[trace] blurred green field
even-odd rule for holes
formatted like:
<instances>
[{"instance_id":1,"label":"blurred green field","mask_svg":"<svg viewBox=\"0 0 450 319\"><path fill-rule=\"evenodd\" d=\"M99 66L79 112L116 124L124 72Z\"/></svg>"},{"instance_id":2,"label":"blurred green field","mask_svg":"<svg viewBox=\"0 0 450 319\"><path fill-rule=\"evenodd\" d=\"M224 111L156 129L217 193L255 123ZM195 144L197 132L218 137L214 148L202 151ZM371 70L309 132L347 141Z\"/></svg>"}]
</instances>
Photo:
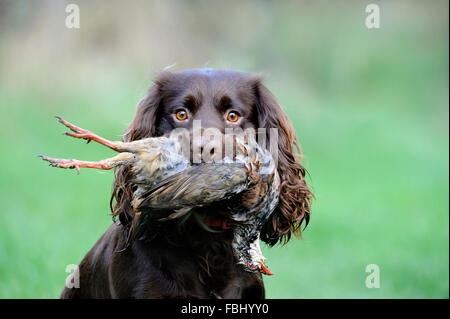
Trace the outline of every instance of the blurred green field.
<instances>
[{"instance_id":1,"label":"blurred green field","mask_svg":"<svg viewBox=\"0 0 450 319\"><path fill-rule=\"evenodd\" d=\"M39 28L35 39L28 35L15 42L15 25L0 31L0 199L0 298L57 298L64 285L66 264L77 264L111 223L109 204L113 173L83 169L80 175L71 170L51 169L35 156L42 153L49 156L97 160L113 155L111 150L62 136L64 129L52 116L58 115L109 139L118 139L133 116L136 104L144 93L155 71L173 62L162 53L156 58L154 51L170 52L181 63L174 68L200 67L210 59L208 67L266 71L267 85L277 97L294 125L304 152L304 161L315 196L311 221L301 240L293 240L284 247L262 247L274 276L264 278L268 298L448 298L449 294L448 47L448 3L436 1L429 6L416 2L399 1L396 5L380 2L384 19L380 30L367 30L363 24L365 4L328 5L301 5L295 2L283 5L249 2L242 9L231 12L236 25L226 32L218 9L208 18L200 13L209 9L192 2L195 9L184 14L181 3L174 2L160 10L175 10L185 18L178 25L186 27L185 33L197 36L186 48L187 59L176 43L163 42L148 52L152 67L143 64L142 60L126 61L125 56L135 54L133 49L120 45L111 53L108 46L82 47L79 54L67 55L73 45L62 43L62 52L52 52L45 41L40 52L30 52L31 44L50 37ZM368 289L365 285L367 264L380 265L380 289ZM100 27L90 23L86 13L80 35L72 36L65 29L59 37L81 38ZM244 25L246 31L236 40L231 35ZM121 29L113 36L123 40L128 35ZM268 21L272 24L260 34L256 31ZM208 32L194 26L215 25ZM22 35L30 33L33 27L21 28ZM253 14L252 28L244 14ZM154 27L161 31L163 22L157 20ZM99 20L98 25L108 26L107 20ZM95 17L96 4L89 7ZM102 58L92 57L102 51Z\"/></svg>"}]
</instances>

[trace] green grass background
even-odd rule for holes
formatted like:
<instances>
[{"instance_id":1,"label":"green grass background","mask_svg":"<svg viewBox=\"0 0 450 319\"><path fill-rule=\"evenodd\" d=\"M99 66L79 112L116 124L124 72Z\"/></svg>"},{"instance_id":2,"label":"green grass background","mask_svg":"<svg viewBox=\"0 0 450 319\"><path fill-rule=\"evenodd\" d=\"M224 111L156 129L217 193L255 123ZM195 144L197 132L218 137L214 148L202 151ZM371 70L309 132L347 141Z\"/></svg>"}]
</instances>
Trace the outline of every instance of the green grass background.
<instances>
[{"instance_id":1,"label":"green grass background","mask_svg":"<svg viewBox=\"0 0 450 319\"><path fill-rule=\"evenodd\" d=\"M48 168L36 155L97 160L113 155L111 150L62 136L64 129L52 116L59 115L106 138L118 139L134 114L135 106L158 70L177 61L174 70L204 66L265 72L267 85L277 97L294 125L304 152L304 161L315 196L311 221L301 240L293 240L285 246L262 247L274 276L264 278L269 298L449 298L448 139L448 5L445 1L381 1L381 29L368 31L364 25L366 2L362 1L286 1L281 4L268 1L233 3L178 2L174 1L153 3L137 1L128 5L113 1L106 10L105 3L81 1L81 30L64 29L65 5L47 1L0 1L0 266L0 298L57 298L64 285L66 264L77 264L110 224L109 203L113 173L83 169L78 177L74 171ZM380 289L368 289L365 285L367 264L377 264L380 268Z\"/></svg>"}]
</instances>

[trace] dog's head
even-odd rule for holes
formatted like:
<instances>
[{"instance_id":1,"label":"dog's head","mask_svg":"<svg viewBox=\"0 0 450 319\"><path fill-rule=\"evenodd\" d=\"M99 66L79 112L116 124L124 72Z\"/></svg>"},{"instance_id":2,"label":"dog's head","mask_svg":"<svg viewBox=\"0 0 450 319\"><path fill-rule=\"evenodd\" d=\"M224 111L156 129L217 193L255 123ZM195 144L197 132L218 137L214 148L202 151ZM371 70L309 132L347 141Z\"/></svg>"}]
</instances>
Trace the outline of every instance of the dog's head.
<instances>
[{"instance_id":1,"label":"dog's head","mask_svg":"<svg viewBox=\"0 0 450 319\"><path fill-rule=\"evenodd\" d=\"M228 128L254 129L265 128L266 148L277 151L278 172L281 180L279 204L262 230L261 239L272 246L279 241L287 242L293 234L300 234L302 222L309 220L311 193L305 181L305 170L299 162L299 156L295 151L301 152L293 127L273 95L261 82L261 78L256 75L226 70L196 69L174 73L165 71L158 75L154 84L138 105L135 117L126 130L122 140L127 142L144 138L166 135L178 128L193 130L195 121L200 121L202 129L215 128L223 133ZM117 170L111 202L113 215L118 215L123 225L129 225L133 214L131 203L134 188L130 182L132 176L128 168L122 167ZM202 147L211 140L204 139L193 140L193 144ZM277 139L272 139L274 132L277 132ZM212 146L212 153L216 147L221 145Z\"/></svg>"}]
</instances>

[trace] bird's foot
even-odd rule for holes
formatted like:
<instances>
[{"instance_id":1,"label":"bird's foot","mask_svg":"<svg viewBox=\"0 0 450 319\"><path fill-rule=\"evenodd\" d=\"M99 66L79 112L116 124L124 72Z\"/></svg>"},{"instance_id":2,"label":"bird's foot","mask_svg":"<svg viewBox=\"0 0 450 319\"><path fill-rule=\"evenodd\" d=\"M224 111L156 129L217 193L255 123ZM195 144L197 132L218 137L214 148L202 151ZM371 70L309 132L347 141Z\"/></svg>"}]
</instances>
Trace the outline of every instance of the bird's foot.
<instances>
[{"instance_id":1,"label":"bird's foot","mask_svg":"<svg viewBox=\"0 0 450 319\"><path fill-rule=\"evenodd\" d=\"M89 143L91 141L95 141L112 149L117 151L117 149L113 142L112 142L97 135L85 129L79 127L65 120L58 116L54 116L59 120L57 121L69 128L72 132L65 132L64 134L68 136L71 136L75 138L84 139Z\"/></svg>"},{"instance_id":2,"label":"bird's foot","mask_svg":"<svg viewBox=\"0 0 450 319\"><path fill-rule=\"evenodd\" d=\"M80 167L84 167L102 169L107 170L112 168L111 166L104 162L103 161L97 162L82 161L74 159L60 159L48 157L44 155L38 155L44 160L50 162L50 166L54 167L67 168L71 169L75 168L76 169L78 174L80 173Z\"/></svg>"},{"instance_id":3,"label":"bird's foot","mask_svg":"<svg viewBox=\"0 0 450 319\"><path fill-rule=\"evenodd\" d=\"M265 263L266 262L262 262L254 265L252 262L248 261L247 266L252 272L256 272L258 271L263 274L266 275L273 275L273 272L269 269Z\"/></svg>"},{"instance_id":4,"label":"bird's foot","mask_svg":"<svg viewBox=\"0 0 450 319\"><path fill-rule=\"evenodd\" d=\"M272 271L268 268L266 264L263 262L260 266L259 270L260 272L260 273L271 276L272 275L274 275Z\"/></svg>"}]
</instances>

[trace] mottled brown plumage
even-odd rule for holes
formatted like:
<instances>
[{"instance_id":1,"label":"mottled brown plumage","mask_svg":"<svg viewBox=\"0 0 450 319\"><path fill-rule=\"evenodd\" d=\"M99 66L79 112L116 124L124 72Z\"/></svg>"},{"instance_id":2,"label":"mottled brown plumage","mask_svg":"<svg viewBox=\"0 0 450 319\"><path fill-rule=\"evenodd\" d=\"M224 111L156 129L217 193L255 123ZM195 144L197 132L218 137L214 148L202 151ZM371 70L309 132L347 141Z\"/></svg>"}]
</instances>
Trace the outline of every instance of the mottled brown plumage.
<instances>
[{"instance_id":1,"label":"mottled brown plumage","mask_svg":"<svg viewBox=\"0 0 450 319\"><path fill-rule=\"evenodd\" d=\"M123 165L129 165L133 174L133 183L136 187L132 202L134 217L129 231L125 249L143 234L149 221L163 223L168 220L179 219L190 214L194 214L200 208L216 202L222 203L229 213L227 225L221 226L232 228L234 235L232 246L239 264L243 265L244 269L251 272L259 271L265 274L272 274L265 264L259 245L260 232L278 203L279 178L274 161L269 151L261 149L251 134L232 136L236 148L233 158L226 157L214 163L191 164L182 151L182 147L176 138L166 137L147 138L131 142L110 141L57 117L59 122L71 129L66 135L97 142L119 152L117 156L97 162L90 162L71 159L58 159L41 156L44 160L49 161L51 166L65 168L75 168L79 172L81 167L108 169Z\"/></svg>"}]
</instances>

